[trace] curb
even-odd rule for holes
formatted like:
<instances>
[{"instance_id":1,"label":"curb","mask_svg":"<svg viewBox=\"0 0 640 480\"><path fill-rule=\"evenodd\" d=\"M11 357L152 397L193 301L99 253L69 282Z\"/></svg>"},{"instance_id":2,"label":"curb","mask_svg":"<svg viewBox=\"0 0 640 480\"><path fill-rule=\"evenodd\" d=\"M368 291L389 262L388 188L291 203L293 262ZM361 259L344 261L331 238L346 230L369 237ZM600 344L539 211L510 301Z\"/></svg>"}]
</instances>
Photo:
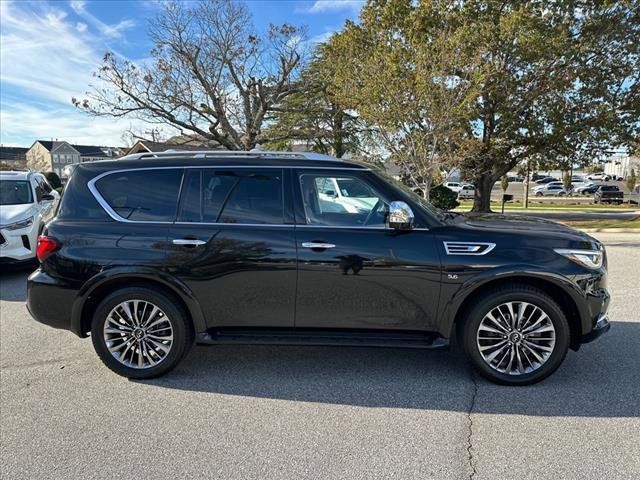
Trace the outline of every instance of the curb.
<instances>
[{"instance_id":1,"label":"curb","mask_svg":"<svg viewBox=\"0 0 640 480\"><path fill-rule=\"evenodd\" d=\"M578 230L589 233L640 233L640 228L578 228Z\"/></svg>"}]
</instances>

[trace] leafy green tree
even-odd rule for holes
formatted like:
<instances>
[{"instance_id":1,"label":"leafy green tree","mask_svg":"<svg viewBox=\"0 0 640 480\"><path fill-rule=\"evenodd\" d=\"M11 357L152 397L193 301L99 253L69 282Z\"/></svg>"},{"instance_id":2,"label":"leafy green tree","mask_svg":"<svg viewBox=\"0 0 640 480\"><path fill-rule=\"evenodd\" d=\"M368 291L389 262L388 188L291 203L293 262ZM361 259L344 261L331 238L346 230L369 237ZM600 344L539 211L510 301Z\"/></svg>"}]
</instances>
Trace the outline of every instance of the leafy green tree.
<instances>
[{"instance_id":1,"label":"leafy green tree","mask_svg":"<svg viewBox=\"0 0 640 480\"><path fill-rule=\"evenodd\" d=\"M51 171L50 172L46 172L44 175L48 182L54 190L62 187L62 183L59 176L55 173L55 172Z\"/></svg>"},{"instance_id":2,"label":"leafy green tree","mask_svg":"<svg viewBox=\"0 0 640 480\"><path fill-rule=\"evenodd\" d=\"M475 96L470 94L472 65L478 61L470 51L458 48L463 42L452 25L433 28L429 25L431 21L439 22L435 14L429 19L423 18L421 9L411 0L394 0L390 1L369 1L362 10L359 24L348 22L343 30L328 41L326 48L326 60L333 63L335 71L334 95L342 105L357 112L358 116L368 127L365 132L367 143L379 145L402 170L402 176L414 187L418 187L427 197L434 177L444 164L454 164L467 146L468 116Z\"/></svg>"},{"instance_id":3,"label":"leafy green tree","mask_svg":"<svg viewBox=\"0 0 640 480\"><path fill-rule=\"evenodd\" d=\"M325 46L319 45L313 59L303 72L296 92L286 97L282 103L275 107L271 125L265 131L265 137L271 140L264 146L268 149L291 149L295 141L301 142L314 151L335 156L340 158L346 153L352 153L358 151L360 124L357 115L347 110L334 94L334 63L326 60Z\"/></svg>"},{"instance_id":4,"label":"leafy green tree","mask_svg":"<svg viewBox=\"0 0 640 480\"><path fill-rule=\"evenodd\" d=\"M379 134L382 146L403 160L400 165L427 178L443 162L458 162L465 175L476 184L475 211L490 211L490 193L495 182L519 163L544 158L562 164L585 164L617 145L625 145L640 134L640 18L635 0L611 2L562 0L554 1L465 0L458 2L431 0L371 0L362 8L359 25L348 23L343 31L331 39L332 58L339 60L338 88L345 104L356 111Z\"/></svg>"},{"instance_id":5,"label":"leafy green tree","mask_svg":"<svg viewBox=\"0 0 640 480\"><path fill-rule=\"evenodd\" d=\"M638 60L640 27L637 9L632 1L606 2L541 1L518 2L466 1L460 4L459 13L474 20L472 27L464 26L468 47L481 51L483 60L476 77L480 91L472 121L478 147L475 154L464 159L463 168L475 181L478 194L474 203L474 211L488 211L491 187L497 178L521 161L543 154L548 158L567 163L584 163L608 150L611 144L626 142L638 133L639 67Z\"/></svg>"}]
</instances>

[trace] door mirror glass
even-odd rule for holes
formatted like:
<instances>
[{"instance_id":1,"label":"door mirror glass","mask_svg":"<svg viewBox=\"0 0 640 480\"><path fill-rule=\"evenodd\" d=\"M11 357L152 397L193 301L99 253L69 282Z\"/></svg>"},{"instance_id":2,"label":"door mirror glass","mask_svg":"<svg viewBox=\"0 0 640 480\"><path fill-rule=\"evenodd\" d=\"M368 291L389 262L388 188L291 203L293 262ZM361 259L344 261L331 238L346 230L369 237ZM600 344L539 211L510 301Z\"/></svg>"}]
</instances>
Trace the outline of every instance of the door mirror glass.
<instances>
[{"instance_id":1,"label":"door mirror glass","mask_svg":"<svg viewBox=\"0 0 640 480\"><path fill-rule=\"evenodd\" d=\"M42 194L41 199L45 201L51 201L55 200L55 198L53 194L49 193L44 193L46 194Z\"/></svg>"},{"instance_id":2,"label":"door mirror glass","mask_svg":"<svg viewBox=\"0 0 640 480\"><path fill-rule=\"evenodd\" d=\"M414 218L414 214L409 205L402 201L394 201L389 204L388 210L387 223L389 228L401 230L410 230L413 226Z\"/></svg>"},{"instance_id":3,"label":"door mirror glass","mask_svg":"<svg viewBox=\"0 0 640 480\"><path fill-rule=\"evenodd\" d=\"M42 201L43 197L43 192L44 194L42 187L40 187L39 185L35 187L36 200L38 203Z\"/></svg>"}]
</instances>

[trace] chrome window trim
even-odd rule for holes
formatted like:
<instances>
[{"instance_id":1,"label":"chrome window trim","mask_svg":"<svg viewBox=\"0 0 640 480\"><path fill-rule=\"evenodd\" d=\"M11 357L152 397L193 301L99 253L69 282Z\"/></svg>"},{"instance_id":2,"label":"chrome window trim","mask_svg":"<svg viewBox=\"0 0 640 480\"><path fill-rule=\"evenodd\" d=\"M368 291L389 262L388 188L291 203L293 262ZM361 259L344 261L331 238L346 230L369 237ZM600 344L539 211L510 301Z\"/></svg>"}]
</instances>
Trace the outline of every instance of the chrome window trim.
<instances>
[{"instance_id":1,"label":"chrome window trim","mask_svg":"<svg viewBox=\"0 0 640 480\"><path fill-rule=\"evenodd\" d=\"M485 255L492 251L497 244L488 242L458 241L443 241L443 242L447 255L465 255L478 256ZM451 251L455 248L467 248L467 251ZM487 248L480 250L483 246ZM474 247L478 247L475 250Z\"/></svg>"},{"instance_id":2,"label":"chrome window trim","mask_svg":"<svg viewBox=\"0 0 640 480\"><path fill-rule=\"evenodd\" d=\"M251 166L245 165L241 166L231 165L201 166L190 165L185 166L148 167L126 168L107 171L100 174L88 181L87 186L93 196L106 213L114 220L121 223L145 224L168 225L193 225L216 226L261 227L274 227L278 228L291 227L305 227L317 229L347 229L370 230L383 230L390 231L394 230L387 227L345 226L336 226L301 224L263 224L241 223L231 223L159 221L143 220L130 220L120 216L114 211L102 196L95 185L97 181L109 175L126 172L156 170L166 170L173 169L177 170L192 169L215 169L234 168L257 169L296 169L331 170L370 171L370 169L362 168L336 167L284 166ZM415 231L429 231L429 228L411 228Z\"/></svg>"},{"instance_id":3,"label":"chrome window trim","mask_svg":"<svg viewBox=\"0 0 640 480\"><path fill-rule=\"evenodd\" d=\"M120 216L116 213L100 193L95 184L101 179L109 175L127 172L131 172L157 170L174 170L197 169L278 169L306 169L337 170L370 171L369 169L363 168L337 167L286 166L269 166L243 165L239 166L233 165L205 165L201 166L193 165L185 166L143 167L126 168L106 171L89 180L87 184L88 188L98 203L113 220L123 223L158 224L173 224L177 222L142 220L130 220ZM260 225L263 226L274 224L245 224L244 226ZM243 224L231 223L227 225L241 225ZM212 225L225 225L221 223L215 223ZM186 222L189 223L197 223L195 222Z\"/></svg>"}]
</instances>

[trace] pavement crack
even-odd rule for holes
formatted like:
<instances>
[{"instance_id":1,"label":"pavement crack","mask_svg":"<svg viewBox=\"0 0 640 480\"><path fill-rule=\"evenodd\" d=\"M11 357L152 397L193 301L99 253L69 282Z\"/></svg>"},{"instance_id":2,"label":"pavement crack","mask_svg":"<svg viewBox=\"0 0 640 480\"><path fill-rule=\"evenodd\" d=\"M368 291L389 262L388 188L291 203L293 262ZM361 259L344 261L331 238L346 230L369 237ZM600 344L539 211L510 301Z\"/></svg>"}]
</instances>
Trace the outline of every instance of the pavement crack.
<instances>
[{"instance_id":1,"label":"pavement crack","mask_svg":"<svg viewBox=\"0 0 640 480\"><path fill-rule=\"evenodd\" d=\"M469 408L467 412L467 430L468 430L466 446L467 454L467 462L470 469L469 479L472 480L477 473L475 461L473 454L473 445L472 441L473 435L473 420L472 415L474 410L479 387L472 367L469 367L470 377L473 384L473 390Z\"/></svg>"}]
</instances>

